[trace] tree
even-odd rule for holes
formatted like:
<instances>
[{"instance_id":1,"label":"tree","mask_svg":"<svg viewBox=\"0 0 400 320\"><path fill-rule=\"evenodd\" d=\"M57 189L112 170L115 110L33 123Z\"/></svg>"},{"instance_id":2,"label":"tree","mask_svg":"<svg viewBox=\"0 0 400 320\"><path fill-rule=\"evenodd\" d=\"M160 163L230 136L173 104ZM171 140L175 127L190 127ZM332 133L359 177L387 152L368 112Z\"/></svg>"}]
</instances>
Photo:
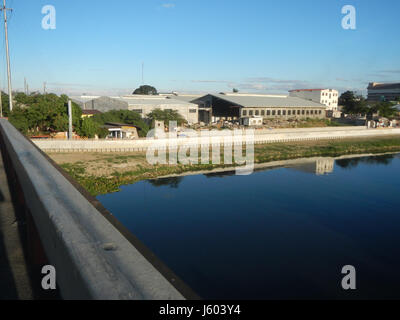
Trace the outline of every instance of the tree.
<instances>
[{"instance_id":1,"label":"tree","mask_svg":"<svg viewBox=\"0 0 400 320\"><path fill-rule=\"evenodd\" d=\"M94 138L95 136L100 130L98 123L96 123L93 119L85 117L81 122L81 126L79 132L78 130L79 135L85 137L90 138Z\"/></svg>"},{"instance_id":2,"label":"tree","mask_svg":"<svg viewBox=\"0 0 400 320\"><path fill-rule=\"evenodd\" d=\"M397 110L392 103L388 102L378 102L380 103L376 103L370 107L371 113L379 113L379 115L383 117L390 118L396 115L398 111Z\"/></svg>"},{"instance_id":3,"label":"tree","mask_svg":"<svg viewBox=\"0 0 400 320\"><path fill-rule=\"evenodd\" d=\"M33 93L29 95L18 92L14 96L16 106L13 112L9 113L10 121L20 130L25 133L51 132L66 131L68 128L68 124L67 103L69 98L65 95L58 96L54 94L47 94ZM81 119L82 109L76 104L72 102L73 124L74 128L78 130L81 124ZM3 95L3 101L7 111L8 109L8 95Z\"/></svg>"},{"instance_id":4,"label":"tree","mask_svg":"<svg viewBox=\"0 0 400 320\"><path fill-rule=\"evenodd\" d=\"M142 85L133 92L133 94L142 95L158 95L156 88L149 85Z\"/></svg>"},{"instance_id":5,"label":"tree","mask_svg":"<svg viewBox=\"0 0 400 320\"><path fill-rule=\"evenodd\" d=\"M107 122L114 122L121 123L130 124L134 125L140 129L138 133L140 137L146 137L149 127L142 118L140 114L136 112L127 110L112 110L101 114L96 114L91 118L100 125L104 125Z\"/></svg>"},{"instance_id":6,"label":"tree","mask_svg":"<svg viewBox=\"0 0 400 320\"><path fill-rule=\"evenodd\" d=\"M24 110L17 106L13 109L13 111L9 116L9 122L14 125L14 127L24 134L27 134L29 129L29 125L28 120L25 114Z\"/></svg>"},{"instance_id":7,"label":"tree","mask_svg":"<svg viewBox=\"0 0 400 320\"><path fill-rule=\"evenodd\" d=\"M164 121L165 124L168 125L170 121L176 121L178 125L181 125L187 122L186 121L176 110L166 110L156 109L154 110L148 114L148 118L152 121L152 126L154 126L154 122L155 120L160 121Z\"/></svg>"},{"instance_id":8,"label":"tree","mask_svg":"<svg viewBox=\"0 0 400 320\"><path fill-rule=\"evenodd\" d=\"M233 93L237 93L240 91L236 88L233 88L232 92L233 90Z\"/></svg>"},{"instance_id":9,"label":"tree","mask_svg":"<svg viewBox=\"0 0 400 320\"><path fill-rule=\"evenodd\" d=\"M364 114L368 113L368 109L366 100L361 96L356 96L353 91L346 91L339 97L338 101L339 105L341 105L344 107L343 111L348 114Z\"/></svg>"}]
</instances>

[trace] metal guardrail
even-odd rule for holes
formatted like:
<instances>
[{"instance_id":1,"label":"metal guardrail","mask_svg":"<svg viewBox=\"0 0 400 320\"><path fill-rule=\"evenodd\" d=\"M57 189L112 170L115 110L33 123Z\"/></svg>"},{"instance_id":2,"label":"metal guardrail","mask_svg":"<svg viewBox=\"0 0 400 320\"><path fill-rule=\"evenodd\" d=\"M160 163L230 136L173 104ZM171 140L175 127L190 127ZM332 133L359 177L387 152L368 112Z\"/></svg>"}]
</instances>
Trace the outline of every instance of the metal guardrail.
<instances>
[{"instance_id":1,"label":"metal guardrail","mask_svg":"<svg viewBox=\"0 0 400 320\"><path fill-rule=\"evenodd\" d=\"M57 282L62 298L67 299L156 299L154 300L196 298L195 294L179 279L140 242L123 227L98 203L76 185L35 146L21 134L6 120L0 119L0 137L2 145L20 187L24 204L32 219L49 263L55 267L57 274Z\"/></svg>"}]
</instances>

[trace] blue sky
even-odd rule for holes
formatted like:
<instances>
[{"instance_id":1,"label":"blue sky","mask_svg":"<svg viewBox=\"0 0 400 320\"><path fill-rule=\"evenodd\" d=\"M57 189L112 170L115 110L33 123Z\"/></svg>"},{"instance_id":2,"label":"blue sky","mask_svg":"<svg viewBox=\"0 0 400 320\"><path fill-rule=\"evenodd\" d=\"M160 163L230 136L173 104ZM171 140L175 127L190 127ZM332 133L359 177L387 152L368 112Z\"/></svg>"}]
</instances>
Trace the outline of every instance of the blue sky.
<instances>
[{"instance_id":1,"label":"blue sky","mask_svg":"<svg viewBox=\"0 0 400 320\"><path fill-rule=\"evenodd\" d=\"M173 0L157 1L115 0L111 1L99 0L7 0L7 5L14 9L9 22L9 30L13 85L17 89L23 89L24 77L28 79L30 90L41 89L45 80L50 92L74 94L116 94L129 93L141 84L141 68L144 61L144 80L161 91L212 92L231 91L234 86L242 92L284 93L293 88L333 87L342 91L348 89L363 91L370 81L400 81L400 49L398 15L400 11L400 0L281 0L277 1L263 0ZM349 3L357 9L357 30L344 30L341 25L342 17L341 8ZM56 8L56 30L44 30L41 26L43 6L49 4ZM4 32L1 27L0 59L1 85L4 89L6 81L5 71Z\"/></svg>"}]
</instances>

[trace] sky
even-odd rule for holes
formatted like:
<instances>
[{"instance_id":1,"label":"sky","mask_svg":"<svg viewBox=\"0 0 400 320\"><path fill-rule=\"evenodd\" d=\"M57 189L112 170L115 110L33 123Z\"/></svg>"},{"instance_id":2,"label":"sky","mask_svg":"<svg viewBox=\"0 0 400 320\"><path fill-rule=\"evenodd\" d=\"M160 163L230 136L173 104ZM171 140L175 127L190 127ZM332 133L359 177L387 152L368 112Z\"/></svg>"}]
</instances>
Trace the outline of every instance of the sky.
<instances>
[{"instance_id":1,"label":"sky","mask_svg":"<svg viewBox=\"0 0 400 320\"><path fill-rule=\"evenodd\" d=\"M144 1L128 0L7 0L7 6L14 9L9 18L9 37L13 88L23 91L26 76L30 90L43 90L43 82L47 82L47 91L59 94L128 94L142 84L142 64L145 84L154 85L160 92L228 92L235 88L243 92L270 93L285 94L289 89L308 88L332 88L341 91L354 90L365 95L368 82L400 82L400 48L398 15L400 11L400 0L240 0L148 0ZM356 30L345 30L342 26L342 9L343 5L352 5L356 10ZM42 29L42 7L51 4L56 10L56 28L51 30ZM6 69L4 29L0 27L0 87L6 88Z\"/></svg>"}]
</instances>

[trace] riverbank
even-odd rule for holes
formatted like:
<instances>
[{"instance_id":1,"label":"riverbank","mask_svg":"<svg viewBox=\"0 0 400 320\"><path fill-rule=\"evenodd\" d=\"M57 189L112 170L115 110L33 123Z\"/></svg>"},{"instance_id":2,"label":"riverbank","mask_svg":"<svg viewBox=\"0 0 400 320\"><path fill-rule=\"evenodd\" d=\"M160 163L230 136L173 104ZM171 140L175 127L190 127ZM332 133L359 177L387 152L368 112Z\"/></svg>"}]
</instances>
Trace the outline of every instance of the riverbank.
<instances>
[{"instance_id":1,"label":"riverbank","mask_svg":"<svg viewBox=\"0 0 400 320\"><path fill-rule=\"evenodd\" d=\"M178 165L174 166L164 165L151 165L146 161L146 152L102 153L95 152L77 153L53 153L49 152L48 155L94 196L119 191L120 186L137 182L143 180L181 174L191 172L201 173L208 172L218 169L226 169L232 167L228 165ZM390 152L400 152L400 136L394 136L359 138L352 138L340 140L322 140L264 144L255 146L255 164L260 164L277 161L301 158L322 157L337 157L343 155L360 154L367 153L374 154Z\"/></svg>"}]
</instances>

